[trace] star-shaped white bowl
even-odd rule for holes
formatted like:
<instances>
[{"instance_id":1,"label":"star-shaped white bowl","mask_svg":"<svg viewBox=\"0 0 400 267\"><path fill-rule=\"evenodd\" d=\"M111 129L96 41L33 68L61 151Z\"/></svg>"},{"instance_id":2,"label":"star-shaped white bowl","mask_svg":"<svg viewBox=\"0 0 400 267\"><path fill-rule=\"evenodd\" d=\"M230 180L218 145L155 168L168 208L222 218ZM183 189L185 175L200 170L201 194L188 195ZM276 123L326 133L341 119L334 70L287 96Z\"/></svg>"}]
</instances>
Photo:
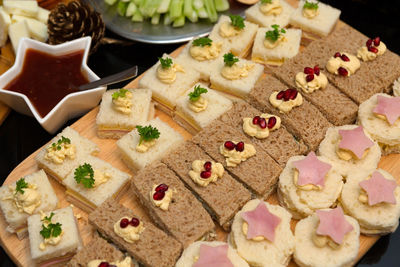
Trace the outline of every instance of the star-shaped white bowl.
<instances>
[{"instance_id":1,"label":"star-shaped white bowl","mask_svg":"<svg viewBox=\"0 0 400 267\"><path fill-rule=\"evenodd\" d=\"M0 100L16 111L26 115L34 116L45 130L52 134L56 132L67 120L83 114L98 105L106 88L105 86L79 92L69 94L62 99L45 117L41 117L31 102L26 95L12 91L2 89L10 82L21 72L23 65L26 52L30 48L44 52L53 55L61 55L84 49L84 53L81 67L82 71L87 77L90 82L100 79L86 64L87 59L91 42L91 37L84 37L58 45L50 45L27 38L22 38L19 44L14 65L6 72L0 76Z\"/></svg>"}]
</instances>

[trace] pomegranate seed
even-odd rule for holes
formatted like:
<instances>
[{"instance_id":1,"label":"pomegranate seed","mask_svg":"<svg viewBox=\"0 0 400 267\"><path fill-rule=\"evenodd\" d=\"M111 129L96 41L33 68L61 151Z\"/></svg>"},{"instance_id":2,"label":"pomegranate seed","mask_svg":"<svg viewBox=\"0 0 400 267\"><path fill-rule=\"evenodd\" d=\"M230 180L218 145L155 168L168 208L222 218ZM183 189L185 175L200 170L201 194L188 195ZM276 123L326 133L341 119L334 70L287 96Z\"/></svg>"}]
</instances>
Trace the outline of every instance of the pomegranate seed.
<instances>
[{"instance_id":1,"label":"pomegranate seed","mask_svg":"<svg viewBox=\"0 0 400 267\"><path fill-rule=\"evenodd\" d=\"M310 81L314 80L314 75L312 74L310 74L306 76L306 81L308 82L312 82Z\"/></svg>"},{"instance_id":2,"label":"pomegranate seed","mask_svg":"<svg viewBox=\"0 0 400 267\"><path fill-rule=\"evenodd\" d=\"M203 171L200 173L200 177L204 179L210 178L211 174L211 171Z\"/></svg>"},{"instance_id":3,"label":"pomegranate seed","mask_svg":"<svg viewBox=\"0 0 400 267\"><path fill-rule=\"evenodd\" d=\"M259 124L260 128L265 129L267 126L266 119L264 118L260 118Z\"/></svg>"},{"instance_id":4,"label":"pomegranate seed","mask_svg":"<svg viewBox=\"0 0 400 267\"><path fill-rule=\"evenodd\" d=\"M139 219L133 217L130 222L130 225L134 227L137 227L140 223Z\"/></svg>"},{"instance_id":5,"label":"pomegranate seed","mask_svg":"<svg viewBox=\"0 0 400 267\"><path fill-rule=\"evenodd\" d=\"M235 148L235 144L231 141L227 141L224 143L224 147L229 150L233 150Z\"/></svg>"},{"instance_id":6,"label":"pomegranate seed","mask_svg":"<svg viewBox=\"0 0 400 267\"><path fill-rule=\"evenodd\" d=\"M376 47L372 47L372 46L368 48L368 51L375 53L378 53L378 49Z\"/></svg>"},{"instance_id":7,"label":"pomegranate seed","mask_svg":"<svg viewBox=\"0 0 400 267\"><path fill-rule=\"evenodd\" d=\"M290 94L289 98L292 100L296 99L298 92L296 89L290 89Z\"/></svg>"},{"instance_id":8,"label":"pomegranate seed","mask_svg":"<svg viewBox=\"0 0 400 267\"><path fill-rule=\"evenodd\" d=\"M374 46L376 46L376 47L380 45L380 37L376 37L373 41L374 42Z\"/></svg>"},{"instance_id":9,"label":"pomegranate seed","mask_svg":"<svg viewBox=\"0 0 400 267\"><path fill-rule=\"evenodd\" d=\"M341 54L338 52L337 51L334 55L335 58L340 57L341 57Z\"/></svg>"},{"instance_id":10,"label":"pomegranate seed","mask_svg":"<svg viewBox=\"0 0 400 267\"><path fill-rule=\"evenodd\" d=\"M341 57L342 60L347 62L351 60L344 54L342 54Z\"/></svg>"},{"instance_id":11,"label":"pomegranate seed","mask_svg":"<svg viewBox=\"0 0 400 267\"><path fill-rule=\"evenodd\" d=\"M368 39L366 43L366 46L369 48L372 44L373 40L372 42L372 39Z\"/></svg>"},{"instance_id":12,"label":"pomegranate seed","mask_svg":"<svg viewBox=\"0 0 400 267\"><path fill-rule=\"evenodd\" d=\"M158 185L155 189L156 192L163 192L167 191L169 187L165 184L162 184Z\"/></svg>"},{"instance_id":13,"label":"pomegranate seed","mask_svg":"<svg viewBox=\"0 0 400 267\"><path fill-rule=\"evenodd\" d=\"M205 170L207 171L211 171L212 167L212 163L210 161L206 161L208 162L205 162L204 167Z\"/></svg>"},{"instance_id":14,"label":"pomegranate seed","mask_svg":"<svg viewBox=\"0 0 400 267\"><path fill-rule=\"evenodd\" d=\"M268 120L268 125L267 125L269 129L271 129L275 126L277 121L276 117L270 117Z\"/></svg>"},{"instance_id":15,"label":"pomegranate seed","mask_svg":"<svg viewBox=\"0 0 400 267\"><path fill-rule=\"evenodd\" d=\"M348 76L348 72L345 68L341 67L339 67L338 72L341 76Z\"/></svg>"},{"instance_id":16,"label":"pomegranate seed","mask_svg":"<svg viewBox=\"0 0 400 267\"><path fill-rule=\"evenodd\" d=\"M304 73L307 74L314 74L314 70L313 69L309 67L305 67L304 69Z\"/></svg>"},{"instance_id":17,"label":"pomegranate seed","mask_svg":"<svg viewBox=\"0 0 400 267\"><path fill-rule=\"evenodd\" d=\"M288 101L290 98L290 89L288 89L284 91L284 96L283 94L284 101Z\"/></svg>"},{"instance_id":18,"label":"pomegranate seed","mask_svg":"<svg viewBox=\"0 0 400 267\"><path fill-rule=\"evenodd\" d=\"M108 262L102 262L97 266L100 267L109 267L110 266Z\"/></svg>"},{"instance_id":19,"label":"pomegranate seed","mask_svg":"<svg viewBox=\"0 0 400 267\"><path fill-rule=\"evenodd\" d=\"M279 100L281 100L283 98L285 91L281 91L277 94L276 98Z\"/></svg>"},{"instance_id":20,"label":"pomegranate seed","mask_svg":"<svg viewBox=\"0 0 400 267\"><path fill-rule=\"evenodd\" d=\"M157 201L159 201L163 199L165 195L165 191L157 191L159 192L155 192L153 195L153 199Z\"/></svg>"},{"instance_id":21,"label":"pomegranate seed","mask_svg":"<svg viewBox=\"0 0 400 267\"><path fill-rule=\"evenodd\" d=\"M244 142L240 142L236 144L236 149L235 147L236 151L242 152L244 149Z\"/></svg>"},{"instance_id":22,"label":"pomegranate seed","mask_svg":"<svg viewBox=\"0 0 400 267\"><path fill-rule=\"evenodd\" d=\"M255 125L258 125L260 118L260 116L255 116L253 119L252 123Z\"/></svg>"},{"instance_id":23,"label":"pomegranate seed","mask_svg":"<svg viewBox=\"0 0 400 267\"><path fill-rule=\"evenodd\" d=\"M315 73L318 77L320 74L320 69L318 65L314 66L314 75Z\"/></svg>"},{"instance_id":24,"label":"pomegranate seed","mask_svg":"<svg viewBox=\"0 0 400 267\"><path fill-rule=\"evenodd\" d=\"M129 220L130 219L124 218L120 221L120 227L122 228L126 228L129 224L130 223Z\"/></svg>"}]
</instances>

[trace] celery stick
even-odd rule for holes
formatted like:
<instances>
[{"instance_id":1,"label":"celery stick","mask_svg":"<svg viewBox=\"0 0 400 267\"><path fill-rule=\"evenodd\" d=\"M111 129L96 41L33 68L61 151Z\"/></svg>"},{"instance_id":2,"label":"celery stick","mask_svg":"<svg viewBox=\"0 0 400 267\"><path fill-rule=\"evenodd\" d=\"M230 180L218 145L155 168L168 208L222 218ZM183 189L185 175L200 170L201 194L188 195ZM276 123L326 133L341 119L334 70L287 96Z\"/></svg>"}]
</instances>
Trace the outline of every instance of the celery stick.
<instances>
[{"instance_id":1,"label":"celery stick","mask_svg":"<svg viewBox=\"0 0 400 267\"><path fill-rule=\"evenodd\" d=\"M171 19L175 21L177 18L182 16L183 14L182 15L183 10L183 6L184 0L171 0L170 8L169 10Z\"/></svg>"},{"instance_id":2,"label":"celery stick","mask_svg":"<svg viewBox=\"0 0 400 267\"><path fill-rule=\"evenodd\" d=\"M194 1L190 0L184 0L184 5L183 12L185 16L189 18L192 14L193 9L192 2Z\"/></svg>"},{"instance_id":3,"label":"celery stick","mask_svg":"<svg viewBox=\"0 0 400 267\"><path fill-rule=\"evenodd\" d=\"M214 0L204 0L205 9L206 9L209 19L212 22L216 22L218 19L218 17L215 5Z\"/></svg>"},{"instance_id":4,"label":"celery stick","mask_svg":"<svg viewBox=\"0 0 400 267\"><path fill-rule=\"evenodd\" d=\"M143 0L133 0L133 1L138 8L140 5L141 5L142 1Z\"/></svg>"},{"instance_id":5,"label":"celery stick","mask_svg":"<svg viewBox=\"0 0 400 267\"><path fill-rule=\"evenodd\" d=\"M192 14L189 16L186 17L193 23L196 23L198 20L198 16L196 11L194 10L192 10Z\"/></svg>"},{"instance_id":6,"label":"celery stick","mask_svg":"<svg viewBox=\"0 0 400 267\"><path fill-rule=\"evenodd\" d=\"M108 5L112 5L116 3L118 1L116 0L105 0L105 3Z\"/></svg>"},{"instance_id":7,"label":"celery stick","mask_svg":"<svg viewBox=\"0 0 400 267\"><path fill-rule=\"evenodd\" d=\"M132 15L136 12L137 8L137 7L134 2L130 2L128 5L126 12L125 16L126 15L128 17L134 16Z\"/></svg>"},{"instance_id":8,"label":"celery stick","mask_svg":"<svg viewBox=\"0 0 400 267\"><path fill-rule=\"evenodd\" d=\"M156 12L158 8L161 3L161 0L147 0L146 2L145 0L145 5L143 7L142 13L149 17L152 17Z\"/></svg>"},{"instance_id":9,"label":"celery stick","mask_svg":"<svg viewBox=\"0 0 400 267\"><path fill-rule=\"evenodd\" d=\"M208 18L208 15L204 6L199 9L197 9L197 11L198 17L203 19Z\"/></svg>"},{"instance_id":10,"label":"celery stick","mask_svg":"<svg viewBox=\"0 0 400 267\"><path fill-rule=\"evenodd\" d=\"M143 16L138 8L137 10L136 8L136 12L133 15L131 19L132 21L137 22L143 22Z\"/></svg>"},{"instance_id":11,"label":"celery stick","mask_svg":"<svg viewBox=\"0 0 400 267\"><path fill-rule=\"evenodd\" d=\"M204 5L203 0L194 0L193 2L193 6L196 10L200 10L200 8L204 7Z\"/></svg>"},{"instance_id":12,"label":"celery stick","mask_svg":"<svg viewBox=\"0 0 400 267\"><path fill-rule=\"evenodd\" d=\"M185 16L182 14L181 16L175 19L172 26L175 27L180 27L184 26L185 22Z\"/></svg>"},{"instance_id":13,"label":"celery stick","mask_svg":"<svg viewBox=\"0 0 400 267\"><path fill-rule=\"evenodd\" d=\"M166 13L164 16L164 20L163 24L165 25L169 25L173 22L172 21L170 17L169 13Z\"/></svg>"},{"instance_id":14,"label":"celery stick","mask_svg":"<svg viewBox=\"0 0 400 267\"><path fill-rule=\"evenodd\" d=\"M118 1L124 2L128 2L129 4L130 0L120 0Z\"/></svg>"},{"instance_id":15,"label":"celery stick","mask_svg":"<svg viewBox=\"0 0 400 267\"><path fill-rule=\"evenodd\" d=\"M155 25L159 24L160 18L160 14L158 13L154 13L154 14L151 19L151 24Z\"/></svg>"},{"instance_id":16,"label":"celery stick","mask_svg":"<svg viewBox=\"0 0 400 267\"><path fill-rule=\"evenodd\" d=\"M130 3L126 2L119 1L117 5L117 11L120 16L125 16L128 4Z\"/></svg>"},{"instance_id":17,"label":"celery stick","mask_svg":"<svg viewBox=\"0 0 400 267\"><path fill-rule=\"evenodd\" d=\"M215 0L215 6L217 11L220 12L225 11L229 9L229 4L228 0Z\"/></svg>"},{"instance_id":18,"label":"celery stick","mask_svg":"<svg viewBox=\"0 0 400 267\"><path fill-rule=\"evenodd\" d=\"M157 10L157 13L167 13L170 5L171 0L162 0L162 1Z\"/></svg>"}]
</instances>

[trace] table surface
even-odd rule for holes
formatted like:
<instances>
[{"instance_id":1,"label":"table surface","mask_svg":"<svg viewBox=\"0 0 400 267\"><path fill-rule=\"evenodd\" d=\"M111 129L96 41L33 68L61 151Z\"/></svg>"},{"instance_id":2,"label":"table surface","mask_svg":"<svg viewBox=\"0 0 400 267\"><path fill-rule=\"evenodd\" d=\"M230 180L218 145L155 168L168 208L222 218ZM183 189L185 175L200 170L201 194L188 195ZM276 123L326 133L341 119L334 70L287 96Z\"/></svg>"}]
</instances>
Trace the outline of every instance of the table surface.
<instances>
[{"instance_id":1,"label":"table surface","mask_svg":"<svg viewBox=\"0 0 400 267\"><path fill-rule=\"evenodd\" d=\"M341 19L368 36L372 37L380 36L390 49L400 55L400 28L396 23L396 18L400 9L400 3L392 1L353 0L327 1L322 1L342 10ZM4 181L10 172L24 159L52 138L33 118L22 115L12 111L0 127L0 185ZM88 66L101 77L123 70L135 64L139 66L139 73L143 72L153 65L157 58L164 53L168 53L176 49L180 45L153 45L130 42L126 42L122 44L111 44L101 46L98 51L89 58ZM400 228L395 233L382 237L360 261L356 266L399 266L400 257L398 253L400 245ZM0 267L15 266L0 247ZM106 36L114 38L120 38L107 31ZM120 87L128 82L123 82L112 87ZM72 124L77 119L67 122L65 126Z\"/></svg>"}]
</instances>

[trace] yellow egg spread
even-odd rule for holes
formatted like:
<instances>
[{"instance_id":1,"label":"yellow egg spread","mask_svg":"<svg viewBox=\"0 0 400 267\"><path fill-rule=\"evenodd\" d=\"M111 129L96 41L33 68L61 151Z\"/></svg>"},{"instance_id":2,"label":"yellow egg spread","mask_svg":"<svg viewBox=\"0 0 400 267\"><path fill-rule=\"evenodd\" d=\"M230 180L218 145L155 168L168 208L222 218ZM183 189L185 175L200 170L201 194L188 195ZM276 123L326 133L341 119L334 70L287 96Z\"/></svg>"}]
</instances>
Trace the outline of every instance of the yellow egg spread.
<instances>
[{"instance_id":1,"label":"yellow egg spread","mask_svg":"<svg viewBox=\"0 0 400 267\"><path fill-rule=\"evenodd\" d=\"M60 243L63 233L64 234L63 230L60 235L56 237L52 237L44 239L44 241L40 243L39 248L40 250L44 251L48 245L56 246L57 245Z\"/></svg>"},{"instance_id":2,"label":"yellow egg spread","mask_svg":"<svg viewBox=\"0 0 400 267\"><path fill-rule=\"evenodd\" d=\"M129 114L131 113L132 101L131 102L132 97L132 93L128 91L125 94L125 96L119 96L115 99L112 100L113 106L114 109L124 114Z\"/></svg>"},{"instance_id":3,"label":"yellow egg spread","mask_svg":"<svg viewBox=\"0 0 400 267\"><path fill-rule=\"evenodd\" d=\"M214 59L220 54L222 46L222 42L212 42L211 45L200 46L196 46L192 45L189 50L189 52L192 57L193 58L198 61L203 61L207 60Z\"/></svg>"},{"instance_id":4,"label":"yellow egg spread","mask_svg":"<svg viewBox=\"0 0 400 267\"><path fill-rule=\"evenodd\" d=\"M147 152L150 148L156 144L157 139L153 139L149 141L142 141L139 145L139 143L137 144L135 149L136 149L137 152L143 153Z\"/></svg>"},{"instance_id":5,"label":"yellow egg spread","mask_svg":"<svg viewBox=\"0 0 400 267\"><path fill-rule=\"evenodd\" d=\"M226 21L222 23L219 29L219 35L225 38L227 38L235 36L241 33L242 31L242 29L235 27L234 27L230 22Z\"/></svg>"},{"instance_id":6,"label":"yellow egg spread","mask_svg":"<svg viewBox=\"0 0 400 267\"><path fill-rule=\"evenodd\" d=\"M221 75L225 78L229 80L235 80L243 78L248 76L251 69L253 69L254 65L255 64L246 64L248 63L242 64L236 63L231 66L224 66L221 71Z\"/></svg>"},{"instance_id":7,"label":"yellow egg spread","mask_svg":"<svg viewBox=\"0 0 400 267\"><path fill-rule=\"evenodd\" d=\"M168 68L164 68L160 65L158 66L157 71L157 76L159 80L163 83L167 84L171 84L176 80L177 72L181 72L184 73L185 71L183 67L181 65L177 64L173 64L172 66Z\"/></svg>"},{"instance_id":8,"label":"yellow egg spread","mask_svg":"<svg viewBox=\"0 0 400 267\"><path fill-rule=\"evenodd\" d=\"M204 187L208 185L208 184L212 182L216 182L220 177L221 179L224 173L224 167L219 163L211 162L211 173L210 177L206 178L201 178L201 174L204 170L205 172L204 165L207 162L203 160L196 160L192 162L192 170L189 171L189 175L194 182L199 185Z\"/></svg>"},{"instance_id":9,"label":"yellow egg spread","mask_svg":"<svg viewBox=\"0 0 400 267\"><path fill-rule=\"evenodd\" d=\"M346 149L343 149L338 147L336 150L336 153L339 158L346 161L355 160L359 160L357 156L351 151ZM362 159L368 154L369 148L365 150L361 159Z\"/></svg>"},{"instance_id":10,"label":"yellow egg spread","mask_svg":"<svg viewBox=\"0 0 400 267\"><path fill-rule=\"evenodd\" d=\"M307 18L310 19L312 19L319 15L319 9L317 8L318 9L303 8L302 11L302 15Z\"/></svg>"},{"instance_id":11,"label":"yellow egg spread","mask_svg":"<svg viewBox=\"0 0 400 267\"><path fill-rule=\"evenodd\" d=\"M341 67L347 70L348 72L348 76L349 76L355 73L360 67L360 62L356 56L346 53L341 52L342 55L346 55L350 60L348 61L344 61L339 57L331 57L328 61L326 65L326 68L330 73L338 75L338 69Z\"/></svg>"},{"instance_id":12,"label":"yellow egg spread","mask_svg":"<svg viewBox=\"0 0 400 267\"><path fill-rule=\"evenodd\" d=\"M94 170L94 174L93 177L95 181L93 187L96 187L102 184L107 182L111 177L111 175L109 173L98 170Z\"/></svg>"},{"instance_id":13,"label":"yellow egg spread","mask_svg":"<svg viewBox=\"0 0 400 267\"><path fill-rule=\"evenodd\" d=\"M374 47L378 50L377 53L376 53L369 51L367 47L365 46L362 47L358 49L357 53L357 57L361 59L365 62L365 61L369 61L373 60L379 56L383 55L385 52L387 48L385 44L381 41L378 47Z\"/></svg>"},{"instance_id":14,"label":"yellow egg spread","mask_svg":"<svg viewBox=\"0 0 400 267\"><path fill-rule=\"evenodd\" d=\"M155 200L153 197L154 193L156 193L156 190L155 190L158 185L153 185L153 187L149 194L150 195L150 199L155 206L165 211L168 210L170 204L173 198L173 193L176 193L176 191L169 188L167 189L169 190L165 191L165 195L164 195L163 199L159 200Z\"/></svg>"},{"instance_id":15,"label":"yellow egg spread","mask_svg":"<svg viewBox=\"0 0 400 267\"><path fill-rule=\"evenodd\" d=\"M331 248L336 250L340 248L342 244L338 244L334 241L328 236L322 235L318 235L315 231L314 234L312 236L312 240L315 246L322 248L323 247L328 246Z\"/></svg>"},{"instance_id":16,"label":"yellow egg spread","mask_svg":"<svg viewBox=\"0 0 400 267\"><path fill-rule=\"evenodd\" d=\"M108 263L111 265L113 265L117 267L131 267L132 265L132 259L129 257L125 257L125 259L121 261L119 261ZM95 259L97 260L92 260L87 263L87 267L97 267L99 266L101 262L107 262L107 260L103 259L104 260Z\"/></svg>"},{"instance_id":17,"label":"yellow egg spread","mask_svg":"<svg viewBox=\"0 0 400 267\"><path fill-rule=\"evenodd\" d=\"M291 100L285 101L282 99L277 99L277 96L279 92L275 92L270 95L269 100L272 106L273 106L276 108L278 108L281 113L285 113L291 111L294 107L299 106L303 103L303 99L300 93L298 93L295 99Z\"/></svg>"},{"instance_id":18,"label":"yellow egg spread","mask_svg":"<svg viewBox=\"0 0 400 267\"><path fill-rule=\"evenodd\" d=\"M266 48L271 49L275 48L276 47L282 43L287 42L287 38L283 35L281 34L276 41L273 41L269 39L265 39L263 43Z\"/></svg>"},{"instance_id":19,"label":"yellow egg spread","mask_svg":"<svg viewBox=\"0 0 400 267\"><path fill-rule=\"evenodd\" d=\"M142 221L140 221L138 226L133 226L129 224L127 227L123 228L120 227L120 222L122 219L126 219L130 220L129 218L125 217L123 217L114 224L114 232L119 236L129 243L132 243L140 239L140 234L146 229L143 225Z\"/></svg>"},{"instance_id":20,"label":"yellow egg spread","mask_svg":"<svg viewBox=\"0 0 400 267\"><path fill-rule=\"evenodd\" d=\"M71 159L75 159L76 155L76 148L74 144L73 144L62 143L57 146L61 149L56 148L58 147L56 146L50 146L47 148L47 152L44 157L47 160L57 164L62 164L65 159L67 158Z\"/></svg>"},{"instance_id":21,"label":"yellow egg spread","mask_svg":"<svg viewBox=\"0 0 400 267\"><path fill-rule=\"evenodd\" d=\"M319 89L323 89L327 87L328 81L326 75L324 75L321 71L319 75L314 74L314 78L311 82L307 82L306 77L308 75L303 72L300 72L296 74L295 81L297 87L302 89L304 93L311 93Z\"/></svg>"},{"instance_id":22,"label":"yellow egg spread","mask_svg":"<svg viewBox=\"0 0 400 267\"><path fill-rule=\"evenodd\" d=\"M276 15L274 16L281 14L283 10L279 0L272 0L271 3L266 3L260 4L260 10L263 14L268 15Z\"/></svg>"},{"instance_id":23,"label":"yellow egg spread","mask_svg":"<svg viewBox=\"0 0 400 267\"><path fill-rule=\"evenodd\" d=\"M248 228L248 223L244 221L242 225L242 231L245 236L247 236ZM251 240L256 241L260 241L267 240L264 236L257 236L250 239Z\"/></svg>"},{"instance_id":24,"label":"yellow egg spread","mask_svg":"<svg viewBox=\"0 0 400 267\"><path fill-rule=\"evenodd\" d=\"M272 131L280 128L281 123L281 119L277 116L276 116L269 114L261 114L260 117L265 119L267 123L270 117L275 117L276 119L276 124L270 129L267 127L263 129L258 125L253 124L253 119L251 118L243 118L243 131L250 136L255 137L259 139L264 139L268 137L271 130Z\"/></svg>"},{"instance_id":25,"label":"yellow egg spread","mask_svg":"<svg viewBox=\"0 0 400 267\"><path fill-rule=\"evenodd\" d=\"M5 200L13 200L15 205L20 213L24 212L28 214L33 214L36 208L40 206L41 202L41 196L38 192L37 189L37 185L33 184L28 184L28 188L23 189L24 193L18 192L16 191L14 186L10 186L9 189L11 193L10 195L2 199Z\"/></svg>"},{"instance_id":26,"label":"yellow egg spread","mask_svg":"<svg viewBox=\"0 0 400 267\"><path fill-rule=\"evenodd\" d=\"M198 113L202 111L206 110L206 109L208 105L208 100L202 96L201 95L197 101L194 101L188 100L188 105L189 109L193 111L194 112Z\"/></svg>"},{"instance_id":27,"label":"yellow egg spread","mask_svg":"<svg viewBox=\"0 0 400 267\"><path fill-rule=\"evenodd\" d=\"M249 144L244 144L244 150L242 151L237 151L236 149L228 150L223 143L220 147L220 154L222 154L226 159L226 163L228 167L235 167L243 161L245 161L256 154L256 150L253 145ZM233 141L233 143L235 143L236 144L237 143Z\"/></svg>"}]
</instances>

